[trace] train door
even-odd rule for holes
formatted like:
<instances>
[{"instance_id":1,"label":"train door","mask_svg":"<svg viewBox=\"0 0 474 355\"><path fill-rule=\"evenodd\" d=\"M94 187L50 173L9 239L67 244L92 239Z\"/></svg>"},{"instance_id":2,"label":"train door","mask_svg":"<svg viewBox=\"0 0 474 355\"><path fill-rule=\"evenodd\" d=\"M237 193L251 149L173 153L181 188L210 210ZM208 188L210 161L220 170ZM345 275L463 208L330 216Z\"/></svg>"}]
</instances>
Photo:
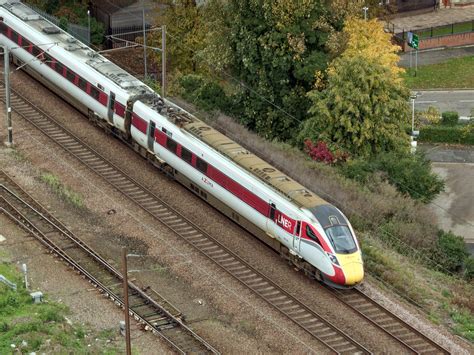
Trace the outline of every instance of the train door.
<instances>
[{"instance_id":1,"label":"train door","mask_svg":"<svg viewBox=\"0 0 474 355\"><path fill-rule=\"evenodd\" d=\"M155 129L156 127L155 122L154 122L150 120L148 128L148 148L150 151L154 151L154 141Z\"/></svg>"},{"instance_id":2,"label":"train door","mask_svg":"<svg viewBox=\"0 0 474 355\"><path fill-rule=\"evenodd\" d=\"M268 233L271 237L275 237L275 223L276 205L272 202L270 200L269 207L270 205L269 216L267 219L267 235Z\"/></svg>"},{"instance_id":3,"label":"train door","mask_svg":"<svg viewBox=\"0 0 474 355\"><path fill-rule=\"evenodd\" d=\"M297 221L294 233L293 244L293 249L298 252L300 251L301 235L301 222L299 221Z\"/></svg>"},{"instance_id":4,"label":"train door","mask_svg":"<svg viewBox=\"0 0 474 355\"><path fill-rule=\"evenodd\" d=\"M108 113L108 118L109 122L113 124L113 118L115 102L115 94L112 92L111 91L109 96Z\"/></svg>"}]
</instances>

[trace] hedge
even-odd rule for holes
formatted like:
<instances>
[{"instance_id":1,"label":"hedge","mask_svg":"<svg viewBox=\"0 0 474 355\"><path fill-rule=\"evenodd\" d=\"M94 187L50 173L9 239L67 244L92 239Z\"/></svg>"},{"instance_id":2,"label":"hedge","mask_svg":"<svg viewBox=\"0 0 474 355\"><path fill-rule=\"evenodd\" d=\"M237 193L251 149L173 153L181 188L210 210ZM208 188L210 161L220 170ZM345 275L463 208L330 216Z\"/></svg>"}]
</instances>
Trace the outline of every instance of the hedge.
<instances>
[{"instance_id":1,"label":"hedge","mask_svg":"<svg viewBox=\"0 0 474 355\"><path fill-rule=\"evenodd\" d=\"M444 143L452 143L461 144L474 145L474 134L466 134L465 130L462 129L466 126L425 126L420 130L420 134L418 140L421 142Z\"/></svg>"}]
</instances>

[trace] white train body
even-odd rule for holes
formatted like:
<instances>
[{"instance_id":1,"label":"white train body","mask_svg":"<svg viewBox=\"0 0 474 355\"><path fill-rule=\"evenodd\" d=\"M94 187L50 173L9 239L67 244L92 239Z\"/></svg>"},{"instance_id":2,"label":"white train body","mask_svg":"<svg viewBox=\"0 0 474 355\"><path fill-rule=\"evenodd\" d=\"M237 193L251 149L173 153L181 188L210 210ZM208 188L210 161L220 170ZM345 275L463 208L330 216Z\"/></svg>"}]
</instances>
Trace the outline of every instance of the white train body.
<instances>
[{"instance_id":1,"label":"white train body","mask_svg":"<svg viewBox=\"0 0 474 355\"><path fill-rule=\"evenodd\" d=\"M0 40L1 44L8 47L17 64L24 65L29 72L89 116L101 121L121 137L135 145L145 155L171 167L173 173L179 181L225 213L297 264L308 263L318 270L325 281L334 285L352 286L362 281L363 271L360 249L350 224L341 212L285 175L175 105L161 98L140 81L41 17L29 8L15 0L0 0L1 31Z\"/></svg>"}]
</instances>

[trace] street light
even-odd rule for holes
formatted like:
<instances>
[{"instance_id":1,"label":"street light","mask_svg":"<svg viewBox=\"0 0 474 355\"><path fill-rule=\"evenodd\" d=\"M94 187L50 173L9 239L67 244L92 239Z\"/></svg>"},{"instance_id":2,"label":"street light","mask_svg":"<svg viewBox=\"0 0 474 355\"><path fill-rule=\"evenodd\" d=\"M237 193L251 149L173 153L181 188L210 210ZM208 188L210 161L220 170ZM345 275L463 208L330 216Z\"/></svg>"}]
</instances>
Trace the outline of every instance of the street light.
<instances>
[{"instance_id":1,"label":"street light","mask_svg":"<svg viewBox=\"0 0 474 355\"><path fill-rule=\"evenodd\" d=\"M364 15L364 20L367 20L367 12L369 8L366 6L363 7Z\"/></svg>"},{"instance_id":2,"label":"street light","mask_svg":"<svg viewBox=\"0 0 474 355\"><path fill-rule=\"evenodd\" d=\"M88 44L90 47L91 43L91 25L90 10L87 10L88 20Z\"/></svg>"},{"instance_id":3,"label":"street light","mask_svg":"<svg viewBox=\"0 0 474 355\"><path fill-rule=\"evenodd\" d=\"M10 97L9 68L9 54L8 45L3 46L4 62L4 79L5 83L6 105L6 116L8 135L6 145L9 147L13 145L12 126L11 112Z\"/></svg>"}]
</instances>

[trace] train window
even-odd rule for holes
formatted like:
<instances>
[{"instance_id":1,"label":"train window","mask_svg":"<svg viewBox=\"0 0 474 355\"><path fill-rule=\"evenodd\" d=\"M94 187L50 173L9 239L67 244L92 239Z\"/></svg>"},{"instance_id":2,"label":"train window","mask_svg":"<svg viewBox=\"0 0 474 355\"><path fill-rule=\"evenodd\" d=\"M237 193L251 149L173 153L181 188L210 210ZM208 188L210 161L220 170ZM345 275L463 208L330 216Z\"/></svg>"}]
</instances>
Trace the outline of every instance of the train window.
<instances>
[{"instance_id":1,"label":"train window","mask_svg":"<svg viewBox=\"0 0 474 355\"><path fill-rule=\"evenodd\" d=\"M196 161L196 168L201 172L205 174L207 173L207 169L208 165L205 161L200 158L197 158Z\"/></svg>"},{"instance_id":2,"label":"train window","mask_svg":"<svg viewBox=\"0 0 474 355\"><path fill-rule=\"evenodd\" d=\"M166 145L167 149L176 154L177 144L175 141L169 138L168 138L166 142Z\"/></svg>"},{"instance_id":3,"label":"train window","mask_svg":"<svg viewBox=\"0 0 474 355\"><path fill-rule=\"evenodd\" d=\"M32 44L25 38L23 38L22 42L22 46L24 50L29 51L29 46Z\"/></svg>"},{"instance_id":4,"label":"train window","mask_svg":"<svg viewBox=\"0 0 474 355\"><path fill-rule=\"evenodd\" d=\"M86 91L87 87L87 83L86 80L85 80L81 77L79 77L78 85L80 89L83 89L81 90Z\"/></svg>"},{"instance_id":5,"label":"train window","mask_svg":"<svg viewBox=\"0 0 474 355\"><path fill-rule=\"evenodd\" d=\"M349 228L344 225L336 225L338 226L333 226L326 229L326 233L328 236L336 252L337 253L348 254L353 252L357 250L357 247L351 233Z\"/></svg>"},{"instance_id":6,"label":"train window","mask_svg":"<svg viewBox=\"0 0 474 355\"><path fill-rule=\"evenodd\" d=\"M99 90L95 87L91 86L90 93L90 94L94 99L98 100L99 98Z\"/></svg>"},{"instance_id":7,"label":"train window","mask_svg":"<svg viewBox=\"0 0 474 355\"><path fill-rule=\"evenodd\" d=\"M33 46L32 53L35 57L39 55L41 53L41 49L39 47L35 46Z\"/></svg>"},{"instance_id":8,"label":"train window","mask_svg":"<svg viewBox=\"0 0 474 355\"><path fill-rule=\"evenodd\" d=\"M64 67L61 63L57 62L55 65L55 68L56 72L60 74L61 75L63 75L63 71Z\"/></svg>"},{"instance_id":9,"label":"train window","mask_svg":"<svg viewBox=\"0 0 474 355\"><path fill-rule=\"evenodd\" d=\"M70 81L74 83L75 77L75 73L73 72L69 69L67 69L66 76L66 78Z\"/></svg>"},{"instance_id":10,"label":"train window","mask_svg":"<svg viewBox=\"0 0 474 355\"><path fill-rule=\"evenodd\" d=\"M18 43L18 34L17 32L12 30L11 33L11 37L10 37L13 42Z\"/></svg>"},{"instance_id":11,"label":"train window","mask_svg":"<svg viewBox=\"0 0 474 355\"><path fill-rule=\"evenodd\" d=\"M183 147L181 147L181 158L188 163L191 164L192 160L192 153L190 151Z\"/></svg>"},{"instance_id":12,"label":"train window","mask_svg":"<svg viewBox=\"0 0 474 355\"><path fill-rule=\"evenodd\" d=\"M311 239L315 241L320 245L322 245L321 244L318 237L315 234L312 229L308 226L306 226L306 235Z\"/></svg>"},{"instance_id":13,"label":"train window","mask_svg":"<svg viewBox=\"0 0 474 355\"><path fill-rule=\"evenodd\" d=\"M1 22L0 25L0 33L6 36L7 36L7 27L5 23L3 22Z\"/></svg>"}]
</instances>

